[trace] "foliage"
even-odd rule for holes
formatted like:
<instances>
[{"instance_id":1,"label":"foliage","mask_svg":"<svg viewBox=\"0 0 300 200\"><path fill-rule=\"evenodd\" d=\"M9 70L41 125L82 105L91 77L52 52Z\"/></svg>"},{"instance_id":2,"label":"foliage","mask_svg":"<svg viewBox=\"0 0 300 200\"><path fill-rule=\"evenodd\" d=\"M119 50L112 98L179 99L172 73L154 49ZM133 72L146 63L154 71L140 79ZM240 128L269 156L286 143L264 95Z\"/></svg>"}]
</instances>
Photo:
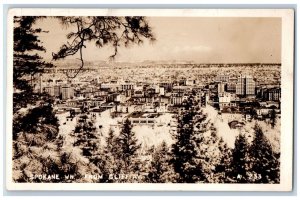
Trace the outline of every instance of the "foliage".
<instances>
[{"instance_id":1,"label":"foliage","mask_svg":"<svg viewBox=\"0 0 300 200\"><path fill-rule=\"evenodd\" d=\"M24 16L20 17L16 16L14 19L14 28L13 67L13 85L15 91L13 97L14 113L20 108L26 106L27 103L32 103L38 100L39 96L34 94L31 86L29 80L33 76L39 73L42 73L45 67L52 67L52 64L44 61L41 56L39 56L37 52L43 52L47 50L42 46L38 36L39 32L40 33L44 31L39 28L33 28L33 25L43 17Z\"/></svg>"},{"instance_id":2,"label":"foliage","mask_svg":"<svg viewBox=\"0 0 300 200\"><path fill-rule=\"evenodd\" d=\"M247 173L248 167L248 157L249 159L248 153L248 149L249 147L247 143L246 138L244 134L240 133L237 137L235 143L234 149L233 149L231 161L231 166L230 164L231 171L228 175L230 176L228 177L231 182L242 183L247 183L248 181L248 177Z\"/></svg>"},{"instance_id":3,"label":"foliage","mask_svg":"<svg viewBox=\"0 0 300 200\"><path fill-rule=\"evenodd\" d=\"M190 183L201 182L206 181L203 171L202 166L202 161L198 154L197 147L198 146L196 133L194 130L195 121L194 118L196 114L195 104L192 95L184 105L185 110L179 115L181 115L178 119L178 127L177 132L174 136L175 142L172 146L172 154L173 158L171 160L172 165L173 163L174 170L178 175L177 182L182 183Z\"/></svg>"},{"instance_id":4,"label":"foliage","mask_svg":"<svg viewBox=\"0 0 300 200\"><path fill-rule=\"evenodd\" d=\"M101 48L105 46L112 45L114 49L114 53L110 57L112 60L118 53L118 49L122 46L128 47L133 44L143 44L143 38L150 39L150 41L154 41L155 39L152 32L152 29L149 25L145 17L137 16L132 17L126 16L127 17L104 16L80 17L75 17L71 16L69 17L58 17L60 20L62 25L66 27L75 27L76 31L71 32L67 35L67 39L72 40L63 45L57 53L53 53L53 59L55 60L62 59L66 57L75 55L75 54L79 53L80 67L76 73L72 76L67 74L68 78L73 78L77 76L77 75L84 66L83 50L89 42L95 43L97 47Z\"/></svg>"},{"instance_id":5,"label":"foliage","mask_svg":"<svg viewBox=\"0 0 300 200\"><path fill-rule=\"evenodd\" d=\"M40 17L23 16L23 17L14 17L14 44L13 67L13 84L14 88L13 99L13 110L14 114L13 119L13 161L14 181L19 182L29 181L27 182L41 181L39 180L32 179L32 175L47 171L51 171L52 165L47 163L40 153L45 152L54 151L53 153L48 155L49 159L55 159L53 154L56 154L57 147L55 145L55 140L58 134L58 122L52 110L52 102L43 94L34 92L30 83L30 78L38 73L42 73L45 67L49 67L53 66L49 63L44 62L37 52L45 51L38 37L38 33L42 33L42 29L34 29L33 26Z\"/></svg>"},{"instance_id":6,"label":"foliage","mask_svg":"<svg viewBox=\"0 0 300 200\"><path fill-rule=\"evenodd\" d=\"M170 166L170 161L172 156L170 152L169 148L165 142L163 141L160 146L159 145L155 151L153 146L153 151L151 151L152 155L152 159L151 160L147 178L146 182L155 183L169 183L174 182L174 179L176 179L176 175L173 169L171 164Z\"/></svg>"},{"instance_id":7,"label":"foliage","mask_svg":"<svg viewBox=\"0 0 300 200\"><path fill-rule=\"evenodd\" d=\"M228 175L231 171L230 166L231 162L230 164L232 153L232 151L227 145L222 138L220 140L219 138L218 145L219 152L218 161L219 161L215 168L214 172L215 174L215 178L214 182L221 183L225 183L229 182L228 177Z\"/></svg>"},{"instance_id":8,"label":"foliage","mask_svg":"<svg viewBox=\"0 0 300 200\"><path fill-rule=\"evenodd\" d=\"M138 152L141 148L141 144L139 144L134 132L132 132L132 127L131 123L127 118L124 123L121 131L120 134L117 139L118 145L119 143L120 153L119 158L122 164L122 166L120 172L125 174L139 172L141 168L141 162L139 158L138 157Z\"/></svg>"},{"instance_id":9,"label":"foliage","mask_svg":"<svg viewBox=\"0 0 300 200\"><path fill-rule=\"evenodd\" d=\"M105 139L105 146L102 151L102 157L98 157L96 161L99 168L103 177L100 181L101 182L114 182L114 180L110 176L113 174L117 174L117 172L121 170L120 168L122 167L120 162L119 161L120 150L118 147L117 139L112 129L110 129L108 135Z\"/></svg>"},{"instance_id":10,"label":"foliage","mask_svg":"<svg viewBox=\"0 0 300 200\"><path fill-rule=\"evenodd\" d=\"M254 128L254 139L250 148L251 165L252 177L253 177L252 181L255 183L279 183L279 177L280 179L279 170L279 156L275 154L269 141L263 133L261 128L260 126L256 124Z\"/></svg>"}]
</instances>

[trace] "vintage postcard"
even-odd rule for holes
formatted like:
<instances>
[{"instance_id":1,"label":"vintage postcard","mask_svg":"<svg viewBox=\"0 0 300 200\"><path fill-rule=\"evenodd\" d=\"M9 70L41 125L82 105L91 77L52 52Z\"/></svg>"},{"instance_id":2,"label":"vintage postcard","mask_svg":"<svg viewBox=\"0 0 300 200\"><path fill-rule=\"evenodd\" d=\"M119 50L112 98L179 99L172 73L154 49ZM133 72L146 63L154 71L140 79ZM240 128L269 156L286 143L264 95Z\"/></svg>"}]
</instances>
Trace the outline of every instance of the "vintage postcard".
<instances>
[{"instance_id":1,"label":"vintage postcard","mask_svg":"<svg viewBox=\"0 0 300 200\"><path fill-rule=\"evenodd\" d=\"M293 179L293 91L294 15L293 9L208 9L21 9L11 9L8 16L7 49L7 84L6 181L8 190L78 190L209 191L291 191Z\"/></svg>"}]
</instances>

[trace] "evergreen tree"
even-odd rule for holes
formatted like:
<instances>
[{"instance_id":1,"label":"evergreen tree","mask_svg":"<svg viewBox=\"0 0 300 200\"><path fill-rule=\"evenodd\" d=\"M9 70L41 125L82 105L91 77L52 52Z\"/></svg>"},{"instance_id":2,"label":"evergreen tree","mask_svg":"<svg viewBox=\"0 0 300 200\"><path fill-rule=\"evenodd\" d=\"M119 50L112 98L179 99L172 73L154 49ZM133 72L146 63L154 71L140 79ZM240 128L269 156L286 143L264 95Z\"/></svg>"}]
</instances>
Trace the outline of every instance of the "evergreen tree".
<instances>
[{"instance_id":1,"label":"evergreen tree","mask_svg":"<svg viewBox=\"0 0 300 200\"><path fill-rule=\"evenodd\" d=\"M80 119L84 121L83 122L79 122L76 126L74 132L77 133L77 137L75 143L74 141L74 146L79 146L82 150L82 154L88 158L92 161L94 160L94 157L100 154L100 142L99 133L95 131L97 130L93 124L93 120L90 120L87 115L85 115Z\"/></svg>"},{"instance_id":2,"label":"evergreen tree","mask_svg":"<svg viewBox=\"0 0 300 200\"><path fill-rule=\"evenodd\" d=\"M116 151L116 138L112 129L110 129L108 133L108 136L106 138L106 145L105 152L113 154L113 156L117 156Z\"/></svg>"},{"instance_id":3,"label":"evergreen tree","mask_svg":"<svg viewBox=\"0 0 300 200\"><path fill-rule=\"evenodd\" d=\"M138 152L141 148L141 144L139 144L134 132L132 132L132 127L131 123L127 118L124 123L121 131L119 137L118 135L117 141L120 149L120 153L119 157L120 161L120 164L122 164L120 172L126 174L139 172L139 171L141 167L141 163L138 157Z\"/></svg>"},{"instance_id":4,"label":"evergreen tree","mask_svg":"<svg viewBox=\"0 0 300 200\"><path fill-rule=\"evenodd\" d=\"M81 160L81 162L71 163L72 165L77 164L78 171L77 178L85 177L85 174L94 175L102 175L101 169L101 165L103 161L101 143L99 134L96 130L93 119L90 119L88 115L84 115L79 118L74 131L75 135L75 139L73 145L73 149L77 151L76 155L78 160ZM84 182L98 182L103 180L87 178L89 179L81 180ZM69 163L65 163L66 166L70 165ZM79 178L77 181L81 181ZM77 166L72 166L75 167Z\"/></svg>"},{"instance_id":5,"label":"evergreen tree","mask_svg":"<svg viewBox=\"0 0 300 200\"><path fill-rule=\"evenodd\" d=\"M103 147L102 156L96 161L98 161L97 165L100 169L102 176L103 174L103 179L99 181L101 182L114 182L114 180L110 178L110 175L116 174L121 170L122 164L119 159L120 151L119 147L116 140L117 139L112 129L110 129L108 135L105 139L106 144L104 148Z\"/></svg>"},{"instance_id":6,"label":"evergreen tree","mask_svg":"<svg viewBox=\"0 0 300 200\"><path fill-rule=\"evenodd\" d=\"M198 144L198 149L197 149L200 160L201 158L202 168L202 172L205 177L205 182L212 183L222 183L226 181L226 170L227 172L229 167L230 161L230 150L227 146L223 139L218 137L213 125L209 123L203 122L203 128L197 131L197 135L196 140Z\"/></svg>"},{"instance_id":7,"label":"evergreen tree","mask_svg":"<svg viewBox=\"0 0 300 200\"><path fill-rule=\"evenodd\" d=\"M55 159L57 148L55 141L58 134L58 121L53 112L52 106L52 102L47 95L33 91L31 80L35 74L42 73L45 67L53 67L50 63L44 62L37 52L45 51L37 35L43 31L37 28L32 27L40 17L24 16L21 17L14 17L14 28L13 83L14 90L13 95L13 173L14 175L13 180L17 182L35 182L40 180L30 179L35 174L43 174L41 170L50 171L51 165L45 164L45 159L39 154L50 149L54 152L48 155L49 159Z\"/></svg>"},{"instance_id":8,"label":"evergreen tree","mask_svg":"<svg viewBox=\"0 0 300 200\"><path fill-rule=\"evenodd\" d=\"M230 165L231 164L230 162L232 154L231 150L224 141L223 138L220 138L219 142L218 140L218 146L219 152L218 159L219 161L217 165L216 166L214 173L215 173L214 175L217 183L225 183L230 182L227 178L229 173L231 172Z\"/></svg>"},{"instance_id":9,"label":"evergreen tree","mask_svg":"<svg viewBox=\"0 0 300 200\"><path fill-rule=\"evenodd\" d=\"M165 183L174 181L175 175L175 174L171 165L169 164L170 162L171 157L169 149L164 140L161 145L154 151L152 155L152 159L150 165L150 169L148 173L148 176L146 181L152 183Z\"/></svg>"},{"instance_id":10,"label":"evergreen tree","mask_svg":"<svg viewBox=\"0 0 300 200\"><path fill-rule=\"evenodd\" d=\"M230 163L231 172L227 174L230 182L245 183L249 182L248 181L247 171L248 153L248 145L244 134L240 133L237 137L235 141L235 145L232 154L231 165Z\"/></svg>"},{"instance_id":11,"label":"evergreen tree","mask_svg":"<svg viewBox=\"0 0 300 200\"><path fill-rule=\"evenodd\" d=\"M250 148L251 166L252 176L252 181L256 183L279 183L279 177L280 179L279 170L279 162L278 158L279 156L274 153L272 149L272 147L269 140L264 135L260 126L256 124L254 128L254 138L252 142L252 144Z\"/></svg>"},{"instance_id":12,"label":"evergreen tree","mask_svg":"<svg viewBox=\"0 0 300 200\"><path fill-rule=\"evenodd\" d=\"M181 114L181 115L178 119L178 127L177 132L174 136L175 138L175 142L172 146L172 154L173 158L171 160L172 165L173 163L174 170L178 175L177 182L184 183L193 183L202 181L206 181L205 177L202 170L202 162L199 157L197 149L198 149L197 136L194 130L194 117L196 114L193 103L193 101L191 98L184 104L185 110Z\"/></svg>"},{"instance_id":13,"label":"evergreen tree","mask_svg":"<svg viewBox=\"0 0 300 200\"><path fill-rule=\"evenodd\" d=\"M14 27L13 68L13 84L14 88L13 99L13 111L15 112L19 109L26 106L28 104L35 104L36 101L40 99L41 94L35 94L32 89L31 80L33 76L39 73L42 73L45 67L52 67L52 64L44 61L36 52L45 52L45 48L42 46L38 36L39 33L43 32L43 30L39 28L33 28L33 25L42 17L26 16L19 17L15 16L14 19Z\"/></svg>"}]
</instances>

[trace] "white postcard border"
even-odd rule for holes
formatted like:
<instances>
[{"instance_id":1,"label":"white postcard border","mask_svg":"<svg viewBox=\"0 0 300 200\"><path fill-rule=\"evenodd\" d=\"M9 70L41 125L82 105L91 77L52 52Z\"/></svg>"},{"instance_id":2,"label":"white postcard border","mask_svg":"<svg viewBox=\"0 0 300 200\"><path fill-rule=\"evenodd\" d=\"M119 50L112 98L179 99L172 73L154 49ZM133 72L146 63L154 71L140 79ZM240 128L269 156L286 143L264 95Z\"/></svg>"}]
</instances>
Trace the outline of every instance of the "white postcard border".
<instances>
[{"instance_id":1,"label":"white postcard border","mask_svg":"<svg viewBox=\"0 0 300 200\"><path fill-rule=\"evenodd\" d=\"M7 37L7 92L6 135L6 186L7 190L80 190L113 191L291 191L293 180L293 82L294 52L294 11L291 9L198 9L56 9L47 8L43 9L29 9L15 8L9 10L8 18ZM13 83L12 79L13 75L13 16L17 15L30 16L93 16L97 15L110 16L156 16L207 17L280 17L282 20L282 34L281 75L282 87L281 138L281 155L280 184L177 184L171 184L167 183L161 184L155 183L14 183L12 179L12 107Z\"/></svg>"}]
</instances>

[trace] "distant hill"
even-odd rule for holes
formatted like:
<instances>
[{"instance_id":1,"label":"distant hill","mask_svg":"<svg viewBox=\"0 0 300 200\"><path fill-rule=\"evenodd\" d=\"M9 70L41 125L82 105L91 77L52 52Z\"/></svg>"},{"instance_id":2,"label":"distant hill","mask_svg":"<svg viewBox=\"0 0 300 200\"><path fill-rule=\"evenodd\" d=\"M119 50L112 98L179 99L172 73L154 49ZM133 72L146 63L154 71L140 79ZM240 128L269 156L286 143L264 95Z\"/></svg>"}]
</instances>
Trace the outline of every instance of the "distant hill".
<instances>
[{"instance_id":1,"label":"distant hill","mask_svg":"<svg viewBox=\"0 0 300 200\"><path fill-rule=\"evenodd\" d=\"M236 65L243 66L247 66L251 65L256 66L262 66L266 65L273 66L271 65L277 66L282 64L280 63L197 63L193 61L170 60L157 60L159 61L146 60L138 62L132 62L112 61L97 60L93 61L84 61L85 67L90 68L94 68L114 66L120 66L118 67L127 66L149 66L149 67L157 65L173 65L171 64L178 65L200 65L204 67L210 67L208 66L219 67L228 67ZM52 61L48 60L51 62L58 68L75 68L80 66L80 61L77 59L63 59L65 60Z\"/></svg>"}]
</instances>

